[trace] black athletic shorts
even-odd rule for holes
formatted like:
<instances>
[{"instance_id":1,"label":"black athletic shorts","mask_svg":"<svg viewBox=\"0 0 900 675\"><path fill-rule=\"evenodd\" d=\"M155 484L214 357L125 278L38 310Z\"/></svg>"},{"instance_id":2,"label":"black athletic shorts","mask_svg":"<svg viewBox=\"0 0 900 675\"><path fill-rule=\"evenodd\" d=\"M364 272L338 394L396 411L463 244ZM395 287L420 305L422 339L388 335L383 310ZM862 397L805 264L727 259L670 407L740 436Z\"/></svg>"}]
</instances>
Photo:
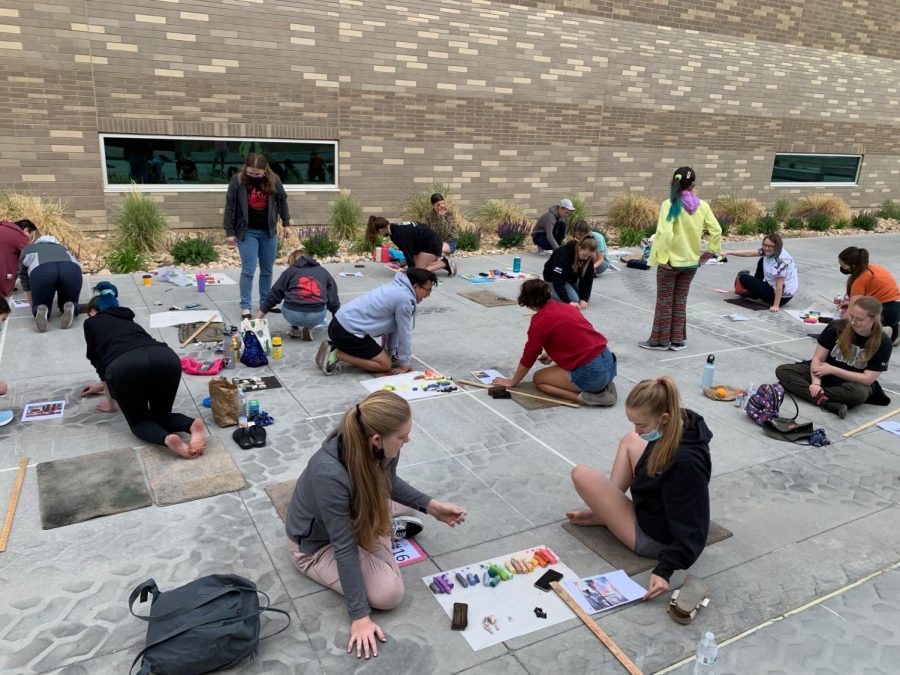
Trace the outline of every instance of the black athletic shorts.
<instances>
[{"instance_id":1,"label":"black athletic shorts","mask_svg":"<svg viewBox=\"0 0 900 675\"><path fill-rule=\"evenodd\" d=\"M375 359L383 350L380 344L370 336L359 337L349 332L336 320L333 316L328 327L328 336L334 347L351 356L363 359Z\"/></svg>"}]
</instances>

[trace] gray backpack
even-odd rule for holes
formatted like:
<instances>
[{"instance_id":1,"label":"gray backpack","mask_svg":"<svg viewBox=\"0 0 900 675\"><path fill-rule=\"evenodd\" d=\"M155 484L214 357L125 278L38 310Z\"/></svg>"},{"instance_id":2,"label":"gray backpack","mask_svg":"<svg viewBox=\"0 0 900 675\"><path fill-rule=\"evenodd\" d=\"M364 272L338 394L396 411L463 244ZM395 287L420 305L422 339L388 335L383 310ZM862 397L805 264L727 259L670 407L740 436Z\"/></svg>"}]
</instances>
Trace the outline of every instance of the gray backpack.
<instances>
[{"instance_id":1,"label":"gray backpack","mask_svg":"<svg viewBox=\"0 0 900 675\"><path fill-rule=\"evenodd\" d=\"M253 582L236 575L209 575L168 592L160 593L154 580L150 579L135 588L129 596L129 609L134 616L148 622L146 645L134 659L130 672L142 658L139 675L199 675L235 665L258 651L261 613L269 611L282 614L288 618L288 623L273 635L280 633L290 625L290 615L285 611L269 607L269 597L257 589ZM141 616L134 613L133 606L139 595L141 603L147 601L148 593L152 596L149 616ZM265 596L266 606L260 608L259 595Z\"/></svg>"}]
</instances>

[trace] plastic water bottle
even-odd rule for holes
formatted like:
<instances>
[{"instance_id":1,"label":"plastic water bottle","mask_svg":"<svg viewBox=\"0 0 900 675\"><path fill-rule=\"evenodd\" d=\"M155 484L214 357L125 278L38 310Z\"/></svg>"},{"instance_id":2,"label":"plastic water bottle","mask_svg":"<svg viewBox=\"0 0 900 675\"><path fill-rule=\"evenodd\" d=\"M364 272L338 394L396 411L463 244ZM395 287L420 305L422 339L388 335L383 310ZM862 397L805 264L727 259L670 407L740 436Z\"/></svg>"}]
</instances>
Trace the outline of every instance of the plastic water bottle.
<instances>
[{"instance_id":1,"label":"plastic water bottle","mask_svg":"<svg viewBox=\"0 0 900 675\"><path fill-rule=\"evenodd\" d=\"M711 353L707 358L706 365L705 363L701 381L701 392L707 388L712 386L714 378L715 368L715 356Z\"/></svg>"},{"instance_id":2,"label":"plastic water bottle","mask_svg":"<svg viewBox=\"0 0 900 675\"><path fill-rule=\"evenodd\" d=\"M751 382L748 387L743 400L744 406L745 408L749 400L749 398L756 392L755 385Z\"/></svg>"},{"instance_id":3,"label":"plastic water bottle","mask_svg":"<svg viewBox=\"0 0 900 675\"><path fill-rule=\"evenodd\" d=\"M696 652L696 659L693 671L693 675L714 675L718 651L713 632L706 632L704 636L698 644Z\"/></svg>"}]
</instances>

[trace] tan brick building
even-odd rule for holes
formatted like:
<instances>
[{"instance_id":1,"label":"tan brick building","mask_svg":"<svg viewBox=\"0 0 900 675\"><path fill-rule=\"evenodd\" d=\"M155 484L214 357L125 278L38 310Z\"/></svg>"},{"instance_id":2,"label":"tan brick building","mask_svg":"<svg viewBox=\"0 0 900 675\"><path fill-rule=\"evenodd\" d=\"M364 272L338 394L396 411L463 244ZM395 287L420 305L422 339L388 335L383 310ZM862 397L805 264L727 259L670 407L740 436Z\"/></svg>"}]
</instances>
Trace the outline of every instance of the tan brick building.
<instances>
[{"instance_id":1,"label":"tan brick building","mask_svg":"<svg viewBox=\"0 0 900 675\"><path fill-rule=\"evenodd\" d=\"M0 186L62 197L85 230L104 229L123 192L125 158L100 135L147 136L167 154L168 184L147 185L161 200L176 227L220 226L225 185L205 185L204 177L217 170L213 151L194 153L199 177L179 185L172 156L194 139L228 139L233 149L243 141L294 140L337 144L337 157L322 180L289 188L296 224L325 222L337 186L357 196L367 212L394 215L405 195L430 182L448 183L466 207L492 196L511 197L537 214L564 194L583 193L599 215L617 193L636 189L662 199L672 168L688 162L697 170L705 198L728 192L755 196L770 205L779 195L821 190L837 193L857 208L900 196L900 1L888 0L560 0L549 2L481 0L131 0L4 0L0 5L0 139ZM776 152L859 156L840 185L827 185L828 173L784 157L785 184L772 185ZM790 180L817 173L826 175L824 184L794 185Z\"/></svg>"}]
</instances>

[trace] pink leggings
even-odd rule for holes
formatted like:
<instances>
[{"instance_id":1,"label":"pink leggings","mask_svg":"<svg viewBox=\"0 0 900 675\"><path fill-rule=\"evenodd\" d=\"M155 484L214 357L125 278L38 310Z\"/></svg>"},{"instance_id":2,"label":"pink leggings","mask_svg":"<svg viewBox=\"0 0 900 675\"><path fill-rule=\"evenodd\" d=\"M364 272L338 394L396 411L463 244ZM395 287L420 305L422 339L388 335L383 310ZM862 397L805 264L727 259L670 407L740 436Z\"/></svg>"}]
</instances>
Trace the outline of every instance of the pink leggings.
<instances>
[{"instance_id":1,"label":"pink leggings","mask_svg":"<svg viewBox=\"0 0 900 675\"><path fill-rule=\"evenodd\" d=\"M358 546L360 565L367 593L368 604L374 609L387 610L395 608L402 602L405 590L398 566L393 554L391 536L387 536L379 538L372 553ZM318 583L343 595L333 546L329 544L310 555L300 552L296 542L289 540L288 547L294 565L300 572ZM392 516L413 514L413 510L391 501Z\"/></svg>"}]
</instances>

